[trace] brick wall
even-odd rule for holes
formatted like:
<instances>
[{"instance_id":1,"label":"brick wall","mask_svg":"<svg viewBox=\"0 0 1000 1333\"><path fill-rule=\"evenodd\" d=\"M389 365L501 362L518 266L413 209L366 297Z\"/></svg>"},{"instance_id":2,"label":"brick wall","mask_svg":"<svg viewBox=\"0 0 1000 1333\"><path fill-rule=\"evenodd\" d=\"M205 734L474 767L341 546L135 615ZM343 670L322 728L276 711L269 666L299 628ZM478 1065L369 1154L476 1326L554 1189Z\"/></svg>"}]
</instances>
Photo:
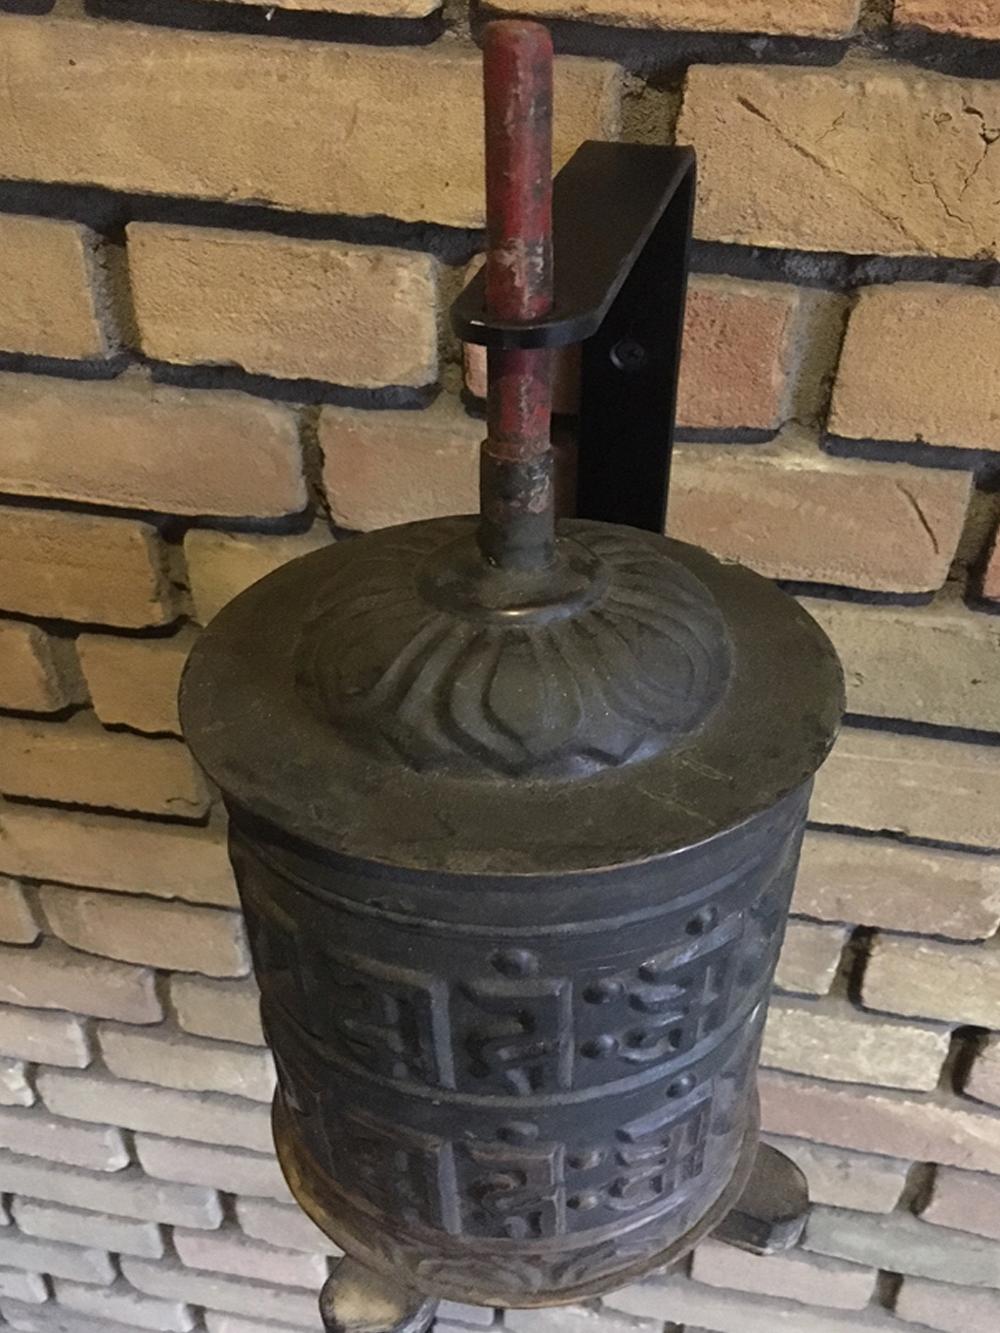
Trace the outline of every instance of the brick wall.
<instances>
[{"instance_id":1,"label":"brick wall","mask_svg":"<svg viewBox=\"0 0 1000 1333\"><path fill-rule=\"evenodd\" d=\"M180 667L202 624L261 573L347 532L473 506L482 364L449 339L442 314L482 243L476 33L485 11L448 0L281 0L273 9L215 0L19 0L0 14L0 772L0 1315L28 1333L114 1333L128 1329L250 1333L311 1328L331 1248L293 1206L271 1155L267 1106L272 1084L217 805L179 740L174 697ZM662 1333L665 1324L720 1333L993 1332L1000 1326L1000 553L1000 5L996 1L810 0L495 0L495 8L542 14L557 34L558 158L587 136L695 143L702 170L671 529L785 582L830 632L846 662L851 720L818 784L760 1079L767 1131L806 1169L817 1205L801 1249L766 1261L706 1243L683 1274L626 1288L594 1308L500 1314L446 1305L444 1326L504 1324L514 1333ZM561 406L572 408L572 366L564 367Z\"/></svg>"}]
</instances>

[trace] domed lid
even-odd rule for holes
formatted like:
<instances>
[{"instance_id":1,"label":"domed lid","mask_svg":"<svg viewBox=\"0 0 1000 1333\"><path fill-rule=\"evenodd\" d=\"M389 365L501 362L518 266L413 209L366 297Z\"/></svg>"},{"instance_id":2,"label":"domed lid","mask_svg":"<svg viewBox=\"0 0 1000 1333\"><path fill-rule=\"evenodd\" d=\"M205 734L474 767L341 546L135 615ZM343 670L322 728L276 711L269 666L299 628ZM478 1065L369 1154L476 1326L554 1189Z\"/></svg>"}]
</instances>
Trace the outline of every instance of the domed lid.
<instances>
[{"instance_id":1,"label":"domed lid","mask_svg":"<svg viewBox=\"0 0 1000 1333\"><path fill-rule=\"evenodd\" d=\"M181 701L184 735L231 805L322 851L420 869L504 874L583 870L640 860L711 837L769 806L812 774L831 744L841 709L840 667L824 634L800 607L765 580L692 547L638 530L576 520L561 523L556 559L547 569L498 570L483 561L476 544L476 519L456 517L388 529L314 552L271 574L231 602L200 637L185 673Z\"/></svg>"}]
</instances>

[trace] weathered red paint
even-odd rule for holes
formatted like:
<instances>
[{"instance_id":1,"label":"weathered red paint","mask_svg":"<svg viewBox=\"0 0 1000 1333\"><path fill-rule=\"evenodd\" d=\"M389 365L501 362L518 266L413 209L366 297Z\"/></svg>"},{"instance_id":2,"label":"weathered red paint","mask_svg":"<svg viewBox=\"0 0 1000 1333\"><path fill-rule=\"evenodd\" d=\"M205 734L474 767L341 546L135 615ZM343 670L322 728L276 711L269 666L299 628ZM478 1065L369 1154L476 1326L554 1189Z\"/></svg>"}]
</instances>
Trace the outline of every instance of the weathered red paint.
<instances>
[{"instance_id":1,"label":"weathered red paint","mask_svg":"<svg viewBox=\"0 0 1000 1333\"><path fill-rule=\"evenodd\" d=\"M484 39L484 89L486 132L486 188L488 248L486 266L487 308L495 319L528 321L547 314L552 304L552 42L547 28L527 21L505 20L488 24ZM489 351L486 453L499 461L529 461L550 450L551 358L546 350Z\"/></svg>"}]
</instances>

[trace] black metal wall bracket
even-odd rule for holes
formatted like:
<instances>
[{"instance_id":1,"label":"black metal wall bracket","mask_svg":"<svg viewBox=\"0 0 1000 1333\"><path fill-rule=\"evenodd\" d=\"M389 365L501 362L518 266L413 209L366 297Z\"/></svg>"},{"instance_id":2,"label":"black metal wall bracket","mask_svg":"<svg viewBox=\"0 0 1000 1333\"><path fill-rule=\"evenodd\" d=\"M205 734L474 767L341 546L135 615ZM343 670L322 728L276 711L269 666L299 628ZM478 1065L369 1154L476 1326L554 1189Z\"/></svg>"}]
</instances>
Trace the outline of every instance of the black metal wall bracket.
<instances>
[{"instance_id":1,"label":"black metal wall bracket","mask_svg":"<svg viewBox=\"0 0 1000 1333\"><path fill-rule=\"evenodd\" d=\"M578 516L660 532L664 531L685 303L696 169L693 149L586 141L555 177L553 203L555 298L551 314L526 324L490 320L485 313L485 274L480 270L452 305L452 328L463 341L499 348L582 346L577 495Z\"/></svg>"}]
</instances>

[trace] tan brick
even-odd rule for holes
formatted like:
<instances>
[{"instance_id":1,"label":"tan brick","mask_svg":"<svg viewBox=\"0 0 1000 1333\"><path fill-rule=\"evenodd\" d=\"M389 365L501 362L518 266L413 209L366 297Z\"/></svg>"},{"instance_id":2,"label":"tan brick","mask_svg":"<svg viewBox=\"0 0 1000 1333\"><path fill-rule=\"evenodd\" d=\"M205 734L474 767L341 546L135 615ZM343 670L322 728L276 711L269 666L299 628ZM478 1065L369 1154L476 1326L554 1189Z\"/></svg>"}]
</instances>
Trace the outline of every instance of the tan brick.
<instances>
[{"instance_id":1,"label":"tan brick","mask_svg":"<svg viewBox=\"0 0 1000 1333\"><path fill-rule=\"evenodd\" d=\"M273 517L303 510L308 503L294 409L235 392L190 390L159 385L135 374L110 382L81 382L30 375L0 374L0 490L14 494L188 515Z\"/></svg>"},{"instance_id":2,"label":"tan brick","mask_svg":"<svg viewBox=\"0 0 1000 1333\"><path fill-rule=\"evenodd\" d=\"M850 727L843 730L817 778L809 816L814 822L986 847L1000 847L1000 752L995 747Z\"/></svg>"},{"instance_id":3,"label":"tan brick","mask_svg":"<svg viewBox=\"0 0 1000 1333\"><path fill-rule=\"evenodd\" d=\"M1000 600L1000 528L998 528L993 541L982 583L982 596L991 600Z\"/></svg>"},{"instance_id":4,"label":"tan brick","mask_svg":"<svg viewBox=\"0 0 1000 1333\"><path fill-rule=\"evenodd\" d=\"M792 921L788 925L774 983L781 989L803 994L824 995L828 992L835 976L848 934L847 929L805 922Z\"/></svg>"},{"instance_id":5,"label":"tan brick","mask_svg":"<svg viewBox=\"0 0 1000 1333\"><path fill-rule=\"evenodd\" d=\"M234 905L238 901L222 827L191 827L101 815L10 806L0 807L0 823L4 836L0 843L0 871L35 879L62 881L126 893L141 893L164 898L177 898L223 906Z\"/></svg>"},{"instance_id":6,"label":"tan brick","mask_svg":"<svg viewBox=\"0 0 1000 1333\"><path fill-rule=\"evenodd\" d=\"M364 388L398 385L421 386L434 382L438 371L436 263L429 254L254 233L150 224L132 224L128 229L129 268L143 350L156 359L187 364L236 364L247 371L291 378L310 378Z\"/></svg>"},{"instance_id":7,"label":"tan brick","mask_svg":"<svg viewBox=\"0 0 1000 1333\"><path fill-rule=\"evenodd\" d=\"M981 1101L1000 1107L1000 1036L992 1034L985 1038L966 1077L963 1090L969 1095Z\"/></svg>"},{"instance_id":8,"label":"tan brick","mask_svg":"<svg viewBox=\"0 0 1000 1333\"><path fill-rule=\"evenodd\" d=\"M863 289L851 314L839 363L828 425L832 434L854 438L907 441L990 450L1000 449L1000 416L993 409L1000 392L1000 366L990 350L1000 342L1000 291L913 282ZM919 512L919 498L913 497L913 508Z\"/></svg>"},{"instance_id":9,"label":"tan brick","mask_svg":"<svg viewBox=\"0 0 1000 1333\"><path fill-rule=\"evenodd\" d=\"M96 713L104 725L123 725L142 732L180 734L177 712L177 698L180 676L188 654L196 641L196 631L187 627L169 638L142 639L93 634L82 634L77 641L77 650Z\"/></svg>"},{"instance_id":10,"label":"tan brick","mask_svg":"<svg viewBox=\"0 0 1000 1333\"><path fill-rule=\"evenodd\" d=\"M970 473L839 459L822 453L803 431L793 427L772 446L709 447L698 445L677 448L672 472L669 520L671 536L702 545L724 559L741 561L766 576L855 587L875 591L912 592L935 590L944 583L962 531L971 485Z\"/></svg>"},{"instance_id":11,"label":"tan brick","mask_svg":"<svg viewBox=\"0 0 1000 1333\"><path fill-rule=\"evenodd\" d=\"M866 1007L888 1012L983 1026L1000 1026L1000 950L976 945L960 945L903 937L878 936L873 940L862 984L862 998Z\"/></svg>"},{"instance_id":12,"label":"tan brick","mask_svg":"<svg viewBox=\"0 0 1000 1333\"><path fill-rule=\"evenodd\" d=\"M883 1270L944 1281L966 1286L1000 1288L1000 1249L993 1243L964 1233L931 1226L904 1211L882 1216L818 1206L810 1210L803 1242L804 1249L850 1262L869 1263Z\"/></svg>"},{"instance_id":13,"label":"tan brick","mask_svg":"<svg viewBox=\"0 0 1000 1333\"><path fill-rule=\"evenodd\" d=\"M934 1283L911 1277L906 1277L896 1297L894 1309L898 1318L944 1333L994 1333L1000 1325L1000 1297L993 1292L959 1287L950 1282Z\"/></svg>"},{"instance_id":14,"label":"tan brick","mask_svg":"<svg viewBox=\"0 0 1000 1333\"><path fill-rule=\"evenodd\" d=\"M604 1306L639 1317L681 1322L694 1333L700 1328L718 1333L774 1333L777 1329L790 1333L859 1333L862 1329L874 1333L900 1333L898 1322L889 1314L873 1309L863 1314L809 1308L798 1302L720 1291L677 1277L628 1286L604 1297Z\"/></svg>"},{"instance_id":15,"label":"tan brick","mask_svg":"<svg viewBox=\"0 0 1000 1333\"><path fill-rule=\"evenodd\" d=\"M137 1155L144 1169L150 1176L182 1184L201 1185L232 1194L247 1195L286 1202L291 1196L273 1153L263 1154L196 1143L185 1140L138 1134L135 1139ZM262 1236L258 1239L291 1246L290 1240L272 1241L272 1236ZM319 1248L314 1244L309 1249Z\"/></svg>"},{"instance_id":16,"label":"tan brick","mask_svg":"<svg viewBox=\"0 0 1000 1333\"><path fill-rule=\"evenodd\" d=\"M908 845L893 840L859 837L809 830L804 841L793 901L793 911L810 917L965 940L988 939L1000 926L1000 858Z\"/></svg>"},{"instance_id":17,"label":"tan brick","mask_svg":"<svg viewBox=\"0 0 1000 1333\"><path fill-rule=\"evenodd\" d=\"M338 1256L342 1252L336 1244L322 1233L299 1207L257 1198L238 1198L236 1202L236 1215L242 1229L249 1237L271 1244L305 1251L309 1253L325 1253Z\"/></svg>"},{"instance_id":18,"label":"tan brick","mask_svg":"<svg viewBox=\"0 0 1000 1333\"><path fill-rule=\"evenodd\" d=\"M139 1031L125 1026L102 1024L97 1032L100 1048L106 1066L116 1077L186 1090L220 1092L269 1103L274 1090L274 1070L269 1051L261 1048L248 1049L232 1043L213 1042L165 1031Z\"/></svg>"},{"instance_id":19,"label":"tan brick","mask_svg":"<svg viewBox=\"0 0 1000 1333\"><path fill-rule=\"evenodd\" d=\"M829 71L790 67L696 66L689 70L677 140L698 146L700 180L695 234L711 240L796 249L977 258L995 257L1000 247L1000 227L993 202L1000 186L1000 161L984 155L983 126L1000 123L1000 90L990 81L965 80L860 60ZM978 108L982 116L967 113L970 106Z\"/></svg>"},{"instance_id":20,"label":"tan brick","mask_svg":"<svg viewBox=\"0 0 1000 1333\"><path fill-rule=\"evenodd\" d=\"M171 1000L180 1026L192 1034L247 1044L264 1045L260 1014L259 991L254 977L233 981L214 981L192 976L173 976L170 983Z\"/></svg>"},{"instance_id":21,"label":"tan brick","mask_svg":"<svg viewBox=\"0 0 1000 1333\"><path fill-rule=\"evenodd\" d=\"M28 1107L34 1104L35 1098L34 1092L28 1077L28 1071L25 1062L6 1058L0 1058L0 1107Z\"/></svg>"},{"instance_id":22,"label":"tan brick","mask_svg":"<svg viewBox=\"0 0 1000 1333\"><path fill-rule=\"evenodd\" d=\"M756 33L836 38L848 34L856 24L859 8L858 0L802 0L792 7L770 0L690 0L609 0L490 0L489 9L624 26L717 32Z\"/></svg>"},{"instance_id":23,"label":"tan brick","mask_svg":"<svg viewBox=\"0 0 1000 1333\"><path fill-rule=\"evenodd\" d=\"M910 1166L909 1162L810 1143L805 1140L769 1134L766 1140L791 1158L806 1175L811 1202L884 1214L894 1209L906 1185Z\"/></svg>"},{"instance_id":24,"label":"tan brick","mask_svg":"<svg viewBox=\"0 0 1000 1333\"><path fill-rule=\"evenodd\" d=\"M219 1226L222 1215L217 1195L213 1190L151 1181L136 1167L109 1176L41 1162L0 1152L0 1176L5 1191L62 1204L149 1221L210 1229Z\"/></svg>"},{"instance_id":25,"label":"tan brick","mask_svg":"<svg viewBox=\"0 0 1000 1333\"><path fill-rule=\"evenodd\" d=\"M324 458L324 482L334 520L343 527L364 531L419 519L478 510L479 448L484 435L484 424L469 417L455 398L442 393L431 407L422 411L366 411L325 407L321 415L319 436Z\"/></svg>"},{"instance_id":26,"label":"tan brick","mask_svg":"<svg viewBox=\"0 0 1000 1333\"><path fill-rule=\"evenodd\" d=\"M985 40L1000 40L1000 3L996 0L895 0L893 19L896 26L916 26L935 32L961 37Z\"/></svg>"},{"instance_id":27,"label":"tan brick","mask_svg":"<svg viewBox=\"0 0 1000 1333\"><path fill-rule=\"evenodd\" d=\"M231 599L268 573L293 559L328 545L334 539L325 524L317 524L308 533L292 536L266 536L194 529L185 536L184 549L196 619L203 626Z\"/></svg>"},{"instance_id":28,"label":"tan brick","mask_svg":"<svg viewBox=\"0 0 1000 1333\"><path fill-rule=\"evenodd\" d=\"M89 22L59 19L43 24L13 16L3 19L7 77L0 107L0 121L17 108L19 133L0 142L0 176L101 185L115 189L258 203L322 213L385 214L408 220L475 226L482 224L481 60L478 52L447 41L428 47L371 47L126 26L108 31ZM555 162L560 166L583 139L615 137L622 79L617 65L572 57L556 62ZM134 133L137 108L146 132ZM104 126L100 137L88 133L94 123ZM182 69L184 97L176 96Z\"/></svg>"},{"instance_id":29,"label":"tan brick","mask_svg":"<svg viewBox=\"0 0 1000 1333\"><path fill-rule=\"evenodd\" d=\"M40 1008L66 1010L133 1023L156 1023L164 1016L156 994L153 973L144 968L132 967L103 958L92 958L75 952L54 941L44 940L34 949L0 949L0 1001Z\"/></svg>"},{"instance_id":30,"label":"tan brick","mask_svg":"<svg viewBox=\"0 0 1000 1333\"><path fill-rule=\"evenodd\" d=\"M806 598L802 603L832 638L846 672L848 710L853 713L975 729L996 729L1000 710L1000 676L994 668L1000 648L1000 624L991 616L966 610L956 590L949 586L932 604L921 607L872 606Z\"/></svg>"},{"instance_id":31,"label":"tan brick","mask_svg":"<svg viewBox=\"0 0 1000 1333\"><path fill-rule=\"evenodd\" d=\"M72 947L133 963L218 976L245 975L250 966L242 920L237 913L211 908L46 886L41 891L41 904L52 931Z\"/></svg>"},{"instance_id":32,"label":"tan brick","mask_svg":"<svg viewBox=\"0 0 1000 1333\"><path fill-rule=\"evenodd\" d=\"M92 714L80 714L68 722L57 723L12 719L0 720L0 788L6 795L178 817L199 818L206 814L212 801L204 779L183 742L171 739L154 739L105 730Z\"/></svg>"},{"instance_id":33,"label":"tan brick","mask_svg":"<svg viewBox=\"0 0 1000 1333\"><path fill-rule=\"evenodd\" d=\"M7 1265L90 1283L107 1284L114 1280L114 1267L109 1255L104 1251L35 1240L31 1238L11 1234L0 1231L0 1264Z\"/></svg>"},{"instance_id":34,"label":"tan brick","mask_svg":"<svg viewBox=\"0 0 1000 1333\"><path fill-rule=\"evenodd\" d=\"M921 1097L894 1092L815 1083L790 1075L763 1070L759 1078L764 1126L767 1132L817 1140L830 1145L912 1160L927 1161L1000 1175L1000 1117L943 1094Z\"/></svg>"},{"instance_id":35,"label":"tan brick","mask_svg":"<svg viewBox=\"0 0 1000 1333\"><path fill-rule=\"evenodd\" d=\"M194 1327L194 1314L190 1307L181 1301L164 1301L137 1293L121 1281L108 1288L93 1288L57 1280L55 1284L55 1299L63 1307L106 1321L116 1321L141 1329L174 1331L184 1333Z\"/></svg>"},{"instance_id":36,"label":"tan brick","mask_svg":"<svg viewBox=\"0 0 1000 1333\"><path fill-rule=\"evenodd\" d=\"M276 1288L243 1278L239 1279L198 1273L179 1264L174 1266L123 1257L121 1264L124 1275L139 1291L166 1299L180 1299L215 1310L247 1315L266 1320L270 1318L310 1329L316 1327L315 1295L290 1291L285 1287Z\"/></svg>"},{"instance_id":37,"label":"tan brick","mask_svg":"<svg viewBox=\"0 0 1000 1333\"><path fill-rule=\"evenodd\" d=\"M116 1172L128 1166L130 1159L129 1151L119 1130L109 1125L86 1125L45 1115L41 1110L6 1109L0 1112L0 1147L23 1156L44 1158L49 1161L104 1172Z\"/></svg>"},{"instance_id":38,"label":"tan brick","mask_svg":"<svg viewBox=\"0 0 1000 1333\"><path fill-rule=\"evenodd\" d=\"M764 1296L773 1296L834 1309L861 1310L867 1305L876 1288L877 1270L871 1267L815 1258L796 1252L762 1257L710 1240L695 1249L690 1274L695 1281L714 1287L728 1288Z\"/></svg>"},{"instance_id":39,"label":"tan brick","mask_svg":"<svg viewBox=\"0 0 1000 1333\"><path fill-rule=\"evenodd\" d=\"M285 1323L277 1324L270 1322L262 1322L255 1319L246 1319L239 1316L206 1310L204 1314L205 1326L209 1333L289 1333L289 1325ZM297 1325L296 1327L308 1328L308 1325Z\"/></svg>"},{"instance_id":40,"label":"tan brick","mask_svg":"<svg viewBox=\"0 0 1000 1333\"><path fill-rule=\"evenodd\" d=\"M48 1288L44 1276L36 1273L2 1270L0 1274L0 1298L4 1298L4 1303L10 1300L34 1304L42 1304L48 1300Z\"/></svg>"},{"instance_id":41,"label":"tan brick","mask_svg":"<svg viewBox=\"0 0 1000 1333\"><path fill-rule=\"evenodd\" d=\"M770 1006L761 1058L765 1066L826 1079L905 1089L928 1090L935 1088L951 1042L948 1029L869 1020L842 1001L826 1001L818 1004L777 1000Z\"/></svg>"},{"instance_id":42,"label":"tan brick","mask_svg":"<svg viewBox=\"0 0 1000 1333\"><path fill-rule=\"evenodd\" d=\"M166 624L179 613L178 595L166 572L164 549L155 528L147 523L74 512L47 511L0 506L0 605L8 612L137 628Z\"/></svg>"},{"instance_id":43,"label":"tan brick","mask_svg":"<svg viewBox=\"0 0 1000 1333\"><path fill-rule=\"evenodd\" d=\"M942 1167L938 1167L935 1173L930 1200L922 1210L921 1215L926 1221L938 1226L969 1232L995 1240L1000 1240L1000 1182L996 1178Z\"/></svg>"},{"instance_id":44,"label":"tan brick","mask_svg":"<svg viewBox=\"0 0 1000 1333\"><path fill-rule=\"evenodd\" d=\"M162 1135L173 1134L198 1141L267 1152L272 1146L269 1109L247 1101L208 1093L197 1095L140 1084L122 1082L100 1075L41 1072L38 1077L38 1091L52 1113L86 1121L112 1122L126 1128Z\"/></svg>"},{"instance_id":45,"label":"tan brick","mask_svg":"<svg viewBox=\"0 0 1000 1333\"><path fill-rule=\"evenodd\" d=\"M625 1320L614 1318L607 1309L598 1310L579 1306L562 1306L546 1309L513 1309L504 1311L504 1326L518 1333L624 1333L629 1326Z\"/></svg>"},{"instance_id":46,"label":"tan brick","mask_svg":"<svg viewBox=\"0 0 1000 1333\"><path fill-rule=\"evenodd\" d=\"M6 943L17 944L32 944L37 938L40 931L30 904L21 886L14 880L0 877L0 940Z\"/></svg>"},{"instance_id":47,"label":"tan brick","mask_svg":"<svg viewBox=\"0 0 1000 1333\"><path fill-rule=\"evenodd\" d=\"M80 1068L86 1067L91 1061L90 1043L85 1028L79 1019L71 1015L13 1007L0 1006L0 1053L16 1059Z\"/></svg>"},{"instance_id":48,"label":"tan brick","mask_svg":"<svg viewBox=\"0 0 1000 1333\"><path fill-rule=\"evenodd\" d=\"M180 1258L186 1266L282 1285L318 1290L327 1276L328 1266L324 1256L305 1254L299 1251L276 1248L249 1241L236 1230L224 1229L214 1233L190 1232L177 1229L173 1232L175 1247Z\"/></svg>"},{"instance_id":49,"label":"tan brick","mask_svg":"<svg viewBox=\"0 0 1000 1333\"><path fill-rule=\"evenodd\" d=\"M50 635L36 625L17 621L0 621L0 707L21 711L44 713L55 712L86 700L87 695L72 642Z\"/></svg>"},{"instance_id":50,"label":"tan brick","mask_svg":"<svg viewBox=\"0 0 1000 1333\"><path fill-rule=\"evenodd\" d=\"M125 1219L107 1214L41 1202L26 1198L16 1198L12 1206L13 1216L20 1230L29 1236L75 1244L89 1244L117 1253L126 1253L139 1257L160 1258L164 1251L162 1232L156 1223Z\"/></svg>"},{"instance_id":51,"label":"tan brick","mask_svg":"<svg viewBox=\"0 0 1000 1333\"><path fill-rule=\"evenodd\" d=\"M5 295L0 313L0 347L5 351L60 358L89 358L105 356L109 350L99 317L93 283L97 267L94 234L76 222L7 214L0 217L0 287Z\"/></svg>"},{"instance_id":52,"label":"tan brick","mask_svg":"<svg viewBox=\"0 0 1000 1333\"><path fill-rule=\"evenodd\" d=\"M30 1107L36 1098L28 1076L28 1067L24 1061L0 1056L0 1107Z\"/></svg>"},{"instance_id":53,"label":"tan brick","mask_svg":"<svg viewBox=\"0 0 1000 1333\"><path fill-rule=\"evenodd\" d=\"M135 1333L135 1325L125 1325L117 1321L97 1320L64 1308L52 1301L43 1306L26 1305L13 1301L2 1301L0 1305L0 1311L11 1328L18 1333Z\"/></svg>"}]
</instances>

